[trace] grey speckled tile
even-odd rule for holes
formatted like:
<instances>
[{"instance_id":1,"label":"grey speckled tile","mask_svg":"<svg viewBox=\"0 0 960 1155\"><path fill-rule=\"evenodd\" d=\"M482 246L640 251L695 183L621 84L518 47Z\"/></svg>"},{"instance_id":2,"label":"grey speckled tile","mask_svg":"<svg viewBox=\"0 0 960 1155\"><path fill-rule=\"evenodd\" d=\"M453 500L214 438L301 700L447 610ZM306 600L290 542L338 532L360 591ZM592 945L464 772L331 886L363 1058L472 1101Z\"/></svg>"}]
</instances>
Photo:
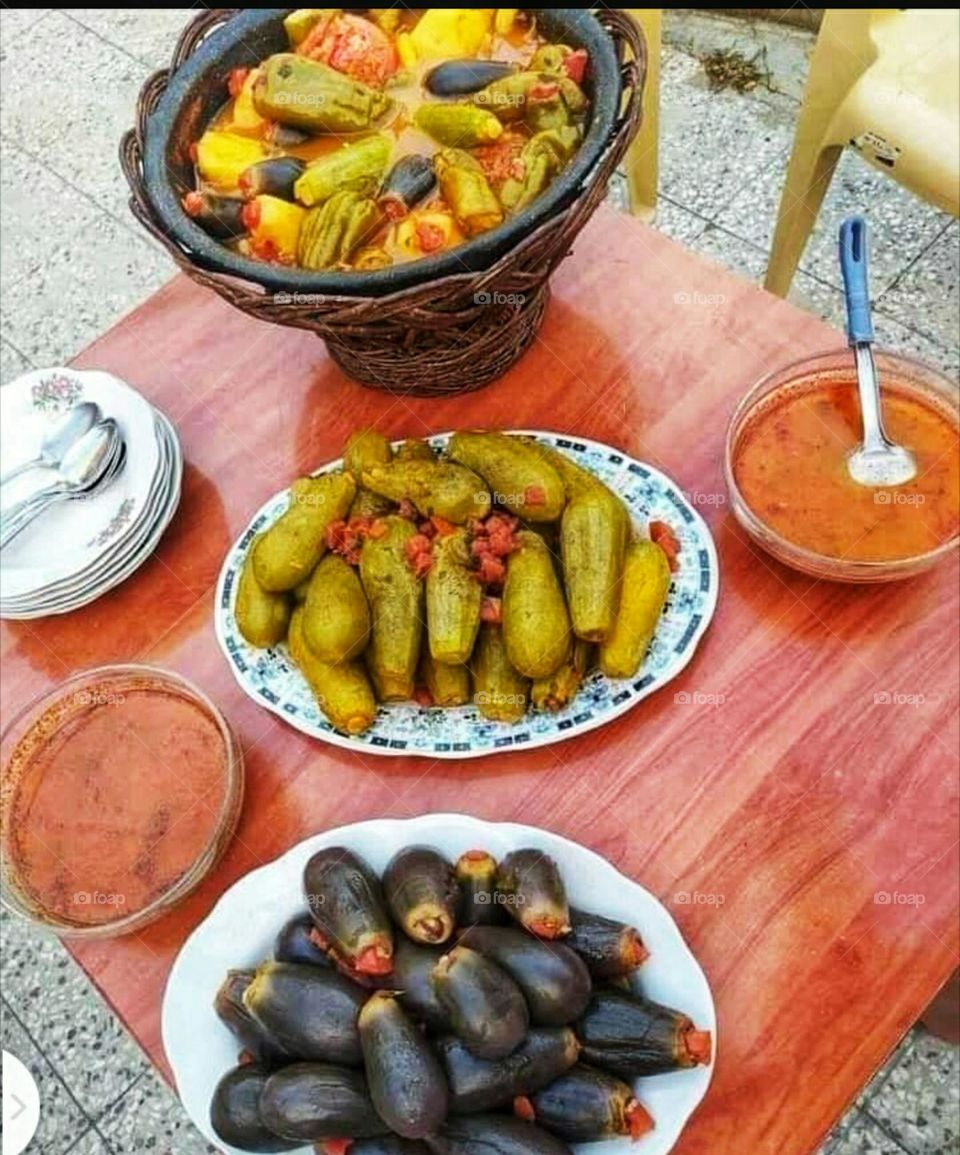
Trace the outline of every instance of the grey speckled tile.
<instances>
[{"instance_id":1,"label":"grey speckled tile","mask_svg":"<svg viewBox=\"0 0 960 1155\"><path fill-rule=\"evenodd\" d=\"M178 9L152 9L148 14L138 10L122 9L82 9L66 10L70 17L105 40L153 69L168 66L178 38L184 27L204 6L195 5Z\"/></svg>"},{"instance_id":2,"label":"grey speckled tile","mask_svg":"<svg viewBox=\"0 0 960 1155\"><path fill-rule=\"evenodd\" d=\"M0 384L7 384L21 374L34 367L19 351L7 341L0 339Z\"/></svg>"},{"instance_id":3,"label":"grey speckled tile","mask_svg":"<svg viewBox=\"0 0 960 1155\"><path fill-rule=\"evenodd\" d=\"M58 941L5 915L2 925L2 978L4 994L29 1032L41 1042L45 1053L86 1113L94 1120L150 1068L147 1061Z\"/></svg>"},{"instance_id":4,"label":"grey speckled tile","mask_svg":"<svg viewBox=\"0 0 960 1155\"><path fill-rule=\"evenodd\" d=\"M958 1119L960 1115L960 1050L934 1038L924 1031L917 1030L911 1047L904 1052L877 1093L869 1098L865 1110L914 1155L942 1155L960 1150Z\"/></svg>"},{"instance_id":5,"label":"grey speckled tile","mask_svg":"<svg viewBox=\"0 0 960 1155\"><path fill-rule=\"evenodd\" d=\"M48 9L41 9L29 10L23 9L3 8L0 12L0 54L5 54L15 39L53 11Z\"/></svg>"},{"instance_id":6,"label":"grey speckled tile","mask_svg":"<svg viewBox=\"0 0 960 1155\"><path fill-rule=\"evenodd\" d=\"M867 1116L860 1112L854 1112L845 1122L843 1126L822 1149L821 1155L912 1155ZM947 1155L946 1151L941 1155Z\"/></svg>"},{"instance_id":7,"label":"grey speckled tile","mask_svg":"<svg viewBox=\"0 0 960 1155\"><path fill-rule=\"evenodd\" d=\"M745 187L753 187L770 167L782 168L790 151L796 107L789 99L772 94L746 96L730 92L708 92L701 63L674 51L665 57L662 84L660 182L661 192L683 207L712 219Z\"/></svg>"},{"instance_id":8,"label":"grey speckled tile","mask_svg":"<svg viewBox=\"0 0 960 1155\"><path fill-rule=\"evenodd\" d=\"M4 236L16 240L15 244L5 244L0 272L0 290L8 300L22 290L29 274L37 272L64 247L64 238L90 236L99 211L94 204L13 143L4 139L0 144L0 227Z\"/></svg>"},{"instance_id":9,"label":"grey speckled tile","mask_svg":"<svg viewBox=\"0 0 960 1155\"><path fill-rule=\"evenodd\" d=\"M172 262L159 250L100 211L88 230L86 244L67 247L51 255L43 265L32 269L17 285L16 291L5 295L0 318L3 334L28 357L38 363L57 364L78 351L129 310L133 303L159 288L175 272Z\"/></svg>"},{"instance_id":10,"label":"grey speckled tile","mask_svg":"<svg viewBox=\"0 0 960 1155\"><path fill-rule=\"evenodd\" d=\"M216 1150L206 1142L185 1116L177 1098L152 1073L143 1078L98 1125L116 1155L132 1155L143 1152L174 1152L178 1155L206 1155Z\"/></svg>"},{"instance_id":11,"label":"grey speckled tile","mask_svg":"<svg viewBox=\"0 0 960 1155\"><path fill-rule=\"evenodd\" d=\"M939 344L955 348L958 344L958 315L960 307L960 223L954 220L943 233L897 281L889 290L878 297L877 306Z\"/></svg>"},{"instance_id":12,"label":"grey speckled tile","mask_svg":"<svg viewBox=\"0 0 960 1155\"><path fill-rule=\"evenodd\" d=\"M5 998L0 1014L2 1021L2 1047L19 1058L32 1074L38 1088L41 1106L39 1127L29 1147L29 1155L64 1155L88 1128L90 1124L62 1081L37 1049L30 1037L11 1012Z\"/></svg>"},{"instance_id":13,"label":"grey speckled tile","mask_svg":"<svg viewBox=\"0 0 960 1155\"><path fill-rule=\"evenodd\" d=\"M111 1151L103 1138L95 1129L90 1129L70 1150L68 1155L112 1155Z\"/></svg>"},{"instance_id":14,"label":"grey speckled tile","mask_svg":"<svg viewBox=\"0 0 960 1155\"><path fill-rule=\"evenodd\" d=\"M41 157L63 179L77 184L104 208L127 219L126 189L117 158L117 147L123 131L133 123L136 97L149 69L59 12L55 11L29 31L29 51L8 55L0 81L0 131L35 157ZM89 234L84 247L95 247L96 234ZM35 80L42 61L42 84Z\"/></svg>"},{"instance_id":15,"label":"grey speckled tile","mask_svg":"<svg viewBox=\"0 0 960 1155\"><path fill-rule=\"evenodd\" d=\"M868 165L853 150L847 149L842 156L799 268L835 285L842 284L837 252L837 238L840 222L851 214L865 215L871 230L870 260L873 289L878 296L937 236L950 219ZM716 222L769 253L790 151L782 164L767 167L752 184L743 187L719 214Z\"/></svg>"},{"instance_id":16,"label":"grey speckled tile","mask_svg":"<svg viewBox=\"0 0 960 1155\"><path fill-rule=\"evenodd\" d=\"M703 56L716 51L736 51L749 60L755 60L760 70L769 70L771 87L799 102L804 92L808 71L808 61L815 43L815 34L803 30L762 20L750 21L722 16L720 11L705 12L692 9L666 9L664 13L663 41L693 55Z\"/></svg>"},{"instance_id":17,"label":"grey speckled tile","mask_svg":"<svg viewBox=\"0 0 960 1155\"><path fill-rule=\"evenodd\" d=\"M682 243L688 244L701 235L708 226L708 220L666 197L661 196L658 201L655 225L661 232Z\"/></svg>"}]
</instances>

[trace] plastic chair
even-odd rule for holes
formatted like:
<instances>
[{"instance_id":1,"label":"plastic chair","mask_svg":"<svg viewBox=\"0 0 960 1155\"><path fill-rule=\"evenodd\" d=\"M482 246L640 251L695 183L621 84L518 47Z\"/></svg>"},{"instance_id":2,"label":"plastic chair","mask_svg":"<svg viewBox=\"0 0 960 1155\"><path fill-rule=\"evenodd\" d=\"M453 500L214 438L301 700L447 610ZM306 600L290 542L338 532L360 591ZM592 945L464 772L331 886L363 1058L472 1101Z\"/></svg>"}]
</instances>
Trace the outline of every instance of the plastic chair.
<instances>
[{"instance_id":1,"label":"plastic chair","mask_svg":"<svg viewBox=\"0 0 960 1155\"><path fill-rule=\"evenodd\" d=\"M644 9L640 10L627 10L643 31L647 46L647 68L643 99L643 118L640 130L625 159L625 164L631 213L650 222L655 218L658 193L659 161L660 66L662 36L662 10Z\"/></svg>"},{"instance_id":2,"label":"plastic chair","mask_svg":"<svg viewBox=\"0 0 960 1155\"><path fill-rule=\"evenodd\" d=\"M863 158L921 197L955 216L960 215L960 10L831 10L826 11L813 55L805 96L781 201L764 287L785 297L844 147L854 147Z\"/></svg>"}]
</instances>

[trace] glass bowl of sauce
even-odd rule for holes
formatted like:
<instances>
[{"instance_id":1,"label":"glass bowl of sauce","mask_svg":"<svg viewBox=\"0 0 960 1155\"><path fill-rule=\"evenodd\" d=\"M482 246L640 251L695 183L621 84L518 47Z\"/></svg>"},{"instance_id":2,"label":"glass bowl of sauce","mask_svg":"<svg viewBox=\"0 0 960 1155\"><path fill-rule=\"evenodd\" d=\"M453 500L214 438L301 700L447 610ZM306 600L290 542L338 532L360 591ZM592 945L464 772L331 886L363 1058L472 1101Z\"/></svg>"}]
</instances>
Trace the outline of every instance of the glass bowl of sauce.
<instances>
[{"instance_id":1,"label":"glass bowl of sauce","mask_svg":"<svg viewBox=\"0 0 960 1155\"><path fill-rule=\"evenodd\" d=\"M0 863L4 907L64 937L100 938L133 932L156 919L192 892L214 868L234 834L242 806L244 783L242 753L222 714L200 690L178 675L148 665L113 665L81 673L40 696L11 721L0 738Z\"/></svg>"},{"instance_id":2,"label":"glass bowl of sauce","mask_svg":"<svg viewBox=\"0 0 960 1155\"><path fill-rule=\"evenodd\" d=\"M733 512L741 525L759 545L783 563L818 578L854 582L884 581L912 576L933 566L956 549L960 527L960 416L957 385L935 369L902 355L877 351L884 421L891 440L913 451L918 465L917 476L905 486L878 488L859 486L849 475L846 461L862 440L853 353L844 349L797 361L762 378L743 399L732 418L727 438L725 469Z\"/></svg>"}]
</instances>

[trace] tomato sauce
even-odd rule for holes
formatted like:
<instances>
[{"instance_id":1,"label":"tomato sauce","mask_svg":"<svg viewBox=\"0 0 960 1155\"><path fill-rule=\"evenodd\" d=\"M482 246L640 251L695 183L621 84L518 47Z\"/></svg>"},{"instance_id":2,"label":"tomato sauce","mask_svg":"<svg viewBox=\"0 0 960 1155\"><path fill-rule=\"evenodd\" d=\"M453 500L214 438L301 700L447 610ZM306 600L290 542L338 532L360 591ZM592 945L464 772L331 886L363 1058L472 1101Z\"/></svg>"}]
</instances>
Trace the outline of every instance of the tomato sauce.
<instances>
[{"instance_id":1,"label":"tomato sauce","mask_svg":"<svg viewBox=\"0 0 960 1155\"><path fill-rule=\"evenodd\" d=\"M851 377L809 378L769 395L745 421L733 458L734 480L748 506L765 523L791 543L821 555L858 561L890 561L914 557L933 550L956 536L960 527L960 460L956 419L916 394L894 387L882 389L884 422L891 440L913 451L918 467L917 476L906 485L881 489L858 485L849 475L846 461L861 443L861 424L855 380Z\"/></svg>"},{"instance_id":2,"label":"tomato sauce","mask_svg":"<svg viewBox=\"0 0 960 1155\"><path fill-rule=\"evenodd\" d=\"M6 768L5 849L16 884L31 905L76 925L105 924L136 914L165 894L199 862L214 839L229 787L229 753L219 724L196 703L167 686L145 686L141 680L135 688L118 690L115 684L74 693L51 706L20 740Z\"/></svg>"}]
</instances>

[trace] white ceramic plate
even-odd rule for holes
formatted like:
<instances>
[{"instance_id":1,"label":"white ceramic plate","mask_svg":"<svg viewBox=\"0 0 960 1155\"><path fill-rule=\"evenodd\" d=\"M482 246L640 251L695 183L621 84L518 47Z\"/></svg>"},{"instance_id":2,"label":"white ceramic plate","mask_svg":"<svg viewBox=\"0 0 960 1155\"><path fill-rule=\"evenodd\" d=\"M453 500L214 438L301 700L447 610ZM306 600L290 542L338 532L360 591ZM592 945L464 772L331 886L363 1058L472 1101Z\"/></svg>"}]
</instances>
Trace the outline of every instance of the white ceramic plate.
<instances>
[{"instance_id":1,"label":"white ceramic plate","mask_svg":"<svg viewBox=\"0 0 960 1155\"><path fill-rule=\"evenodd\" d=\"M114 542L125 540L139 521L156 481L161 462L152 406L138 393L117 378L102 372L56 368L28 372L0 390L0 453L5 471L35 456L48 427L70 407L82 400L96 401L105 416L115 418L126 441L127 457L123 473L102 493L88 499L59 503L24 531L2 552L3 598L23 598L92 567ZM4 487L3 500L5 508L40 488L50 475L32 471Z\"/></svg>"},{"instance_id":2,"label":"white ceramic plate","mask_svg":"<svg viewBox=\"0 0 960 1155\"><path fill-rule=\"evenodd\" d=\"M633 679L611 680L594 670L570 705L559 713L531 712L518 724L488 722L473 706L445 710L403 703L381 707L375 724L363 735L349 737L334 730L322 715L308 685L282 646L263 651L250 646L237 629L234 613L238 577L254 537L275 521L289 506L289 490L278 493L263 506L228 553L220 575L214 609L217 638L240 685L252 699L304 733L339 746L377 755L417 755L458 760L557 743L610 722L678 675L689 662L715 611L719 587L718 561L710 530L676 484L659 471L602 443L535 431L531 435L565 453L598 476L624 499L642 536L651 520L663 520L671 526L681 542L680 563L668 600L643 667ZM442 449L451 434L431 437L432 445ZM323 466L317 473L333 471L342 466L339 460Z\"/></svg>"},{"instance_id":3,"label":"white ceramic plate","mask_svg":"<svg viewBox=\"0 0 960 1155\"><path fill-rule=\"evenodd\" d=\"M641 969L639 985L645 996L688 1013L699 1028L712 1031L716 1042L716 1012L708 982L670 914L652 894L616 870L606 859L572 841L538 828L514 824L485 822L466 815L432 814L408 820L372 820L338 828L305 840L271 863L250 873L229 889L184 945L171 971L162 1008L162 1040L186 1111L204 1136L218 1149L243 1155L216 1138L209 1121L209 1105L218 1080L237 1063L238 1043L213 1013L213 998L229 969L253 967L271 956L275 936L286 920L303 910L302 873L307 860L321 848L342 844L362 856L380 873L394 853L408 844L430 844L453 861L467 850L483 846L498 858L519 847L537 847L552 855L560 867L572 903L636 926L652 956ZM637 1081L638 1096L656 1120L656 1129L637 1143L619 1139L579 1146L582 1155L667 1155L706 1093L712 1077L712 1065Z\"/></svg>"},{"instance_id":4,"label":"white ceramic plate","mask_svg":"<svg viewBox=\"0 0 960 1155\"><path fill-rule=\"evenodd\" d=\"M161 474L143 509L142 514L128 538L114 543L95 564L81 574L46 588L35 595L3 600L0 604L0 617L15 620L27 620L71 612L95 600L124 581L143 564L154 551L177 509L181 494L183 459L176 431L166 417L154 410L161 461Z\"/></svg>"}]
</instances>

